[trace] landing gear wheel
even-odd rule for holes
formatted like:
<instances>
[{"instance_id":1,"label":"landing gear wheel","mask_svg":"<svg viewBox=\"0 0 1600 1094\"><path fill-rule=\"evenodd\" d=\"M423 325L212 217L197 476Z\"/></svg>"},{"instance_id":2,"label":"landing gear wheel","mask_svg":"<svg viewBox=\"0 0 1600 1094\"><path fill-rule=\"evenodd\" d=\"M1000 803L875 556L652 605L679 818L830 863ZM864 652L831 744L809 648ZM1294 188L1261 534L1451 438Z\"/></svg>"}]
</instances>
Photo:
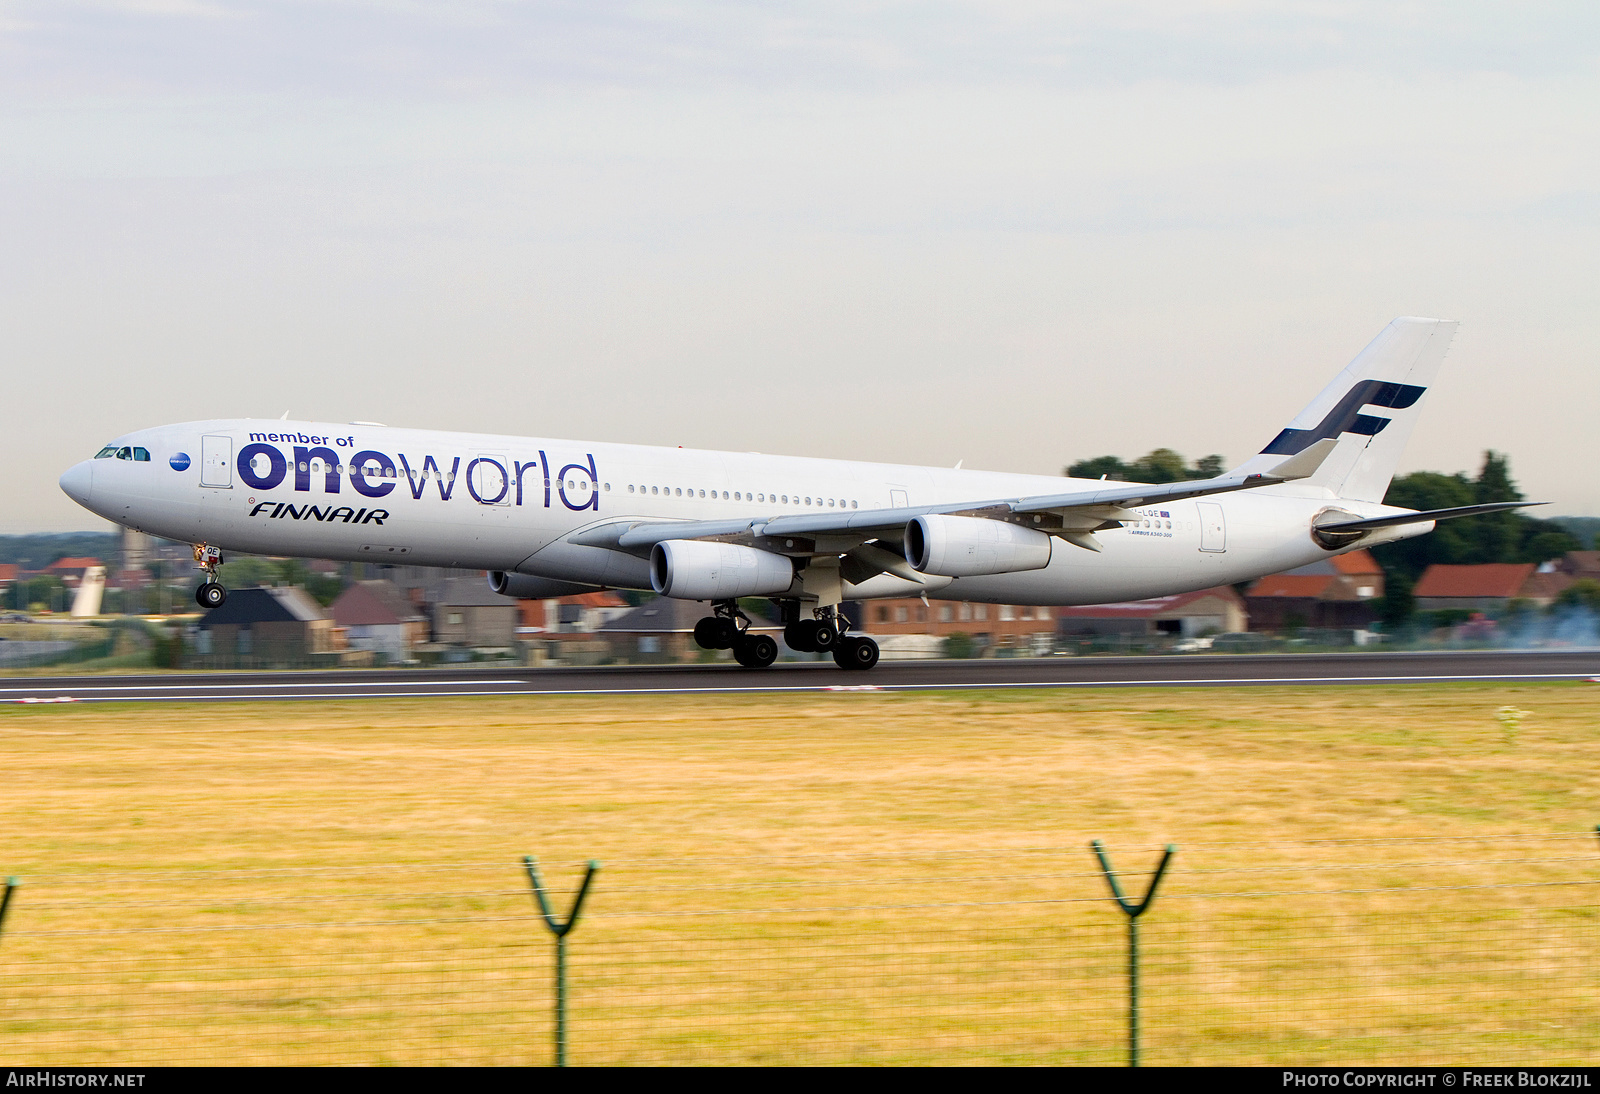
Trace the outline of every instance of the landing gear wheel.
<instances>
[{"instance_id":1,"label":"landing gear wheel","mask_svg":"<svg viewBox=\"0 0 1600 1094\"><path fill-rule=\"evenodd\" d=\"M879 661L880 651L876 642L868 637L860 636L846 636L833 648L833 656L837 664L842 668L864 670L873 668Z\"/></svg>"},{"instance_id":2,"label":"landing gear wheel","mask_svg":"<svg viewBox=\"0 0 1600 1094\"><path fill-rule=\"evenodd\" d=\"M709 616L701 619L695 624L693 635L695 641L702 649L717 650L733 648L739 636L738 626L733 619L716 616Z\"/></svg>"},{"instance_id":3,"label":"landing gear wheel","mask_svg":"<svg viewBox=\"0 0 1600 1094\"><path fill-rule=\"evenodd\" d=\"M214 582L206 582L198 588L195 595L197 603L204 608L213 609L222 605L227 600L227 590L221 584Z\"/></svg>"},{"instance_id":4,"label":"landing gear wheel","mask_svg":"<svg viewBox=\"0 0 1600 1094\"><path fill-rule=\"evenodd\" d=\"M785 643L795 652L817 652L820 648L816 643L816 632L819 625L818 621L813 619L802 619L786 625L784 633Z\"/></svg>"},{"instance_id":5,"label":"landing gear wheel","mask_svg":"<svg viewBox=\"0 0 1600 1094\"><path fill-rule=\"evenodd\" d=\"M776 641L768 635L742 635L733 648L735 658L740 665L749 668L764 668L769 666L777 659L778 649Z\"/></svg>"},{"instance_id":6,"label":"landing gear wheel","mask_svg":"<svg viewBox=\"0 0 1600 1094\"><path fill-rule=\"evenodd\" d=\"M833 650L840 641L840 633L833 622L827 619L816 621L814 635L814 649L820 652L827 652Z\"/></svg>"},{"instance_id":7,"label":"landing gear wheel","mask_svg":"<svg viewBox=\"0 0 1600 1094\"><path fill-rule=\"evenodd\" d=\"M711 650L725 648L717 643L717 625L720 621L715 617L704 617L697 621L693 630L694 641L703 649Z\"/></svg>"}]
</instances>

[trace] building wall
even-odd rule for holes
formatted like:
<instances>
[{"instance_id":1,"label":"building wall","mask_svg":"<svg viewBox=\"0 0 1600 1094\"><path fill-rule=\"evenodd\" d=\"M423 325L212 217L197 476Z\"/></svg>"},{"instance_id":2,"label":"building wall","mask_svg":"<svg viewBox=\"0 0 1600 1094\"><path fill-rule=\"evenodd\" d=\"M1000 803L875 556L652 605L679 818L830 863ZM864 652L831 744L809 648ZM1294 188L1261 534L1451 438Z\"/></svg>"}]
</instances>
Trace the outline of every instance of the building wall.
<instances>
[{"instance_id":1,"label":"building wall","mask_svg":"<svg viewBox=\"0 0 1600 1094\"><path fill-rule=\"evenodd\" d=\"M508 647L514 645L517 610L513 601L503 606L455 605L439 604L435 608L434 641L454 645L497 647Z\"/></svg>"},{"instance_id":2,"label":"building wall","mask_svg":"<svg viewBox=\"0 0 1600 1094\"><path fill-rule=\"evenodd\" d=\"M1048 607L986 604L932 600L925 606L920 599L869 600L861 605L864 632L885 637L908 634L947 636L959 633L970 635L984 643L1003 648L1033 645L1037 635L1053 636L1056 625L1052 609Z\"/></svg>"}]
</instances>

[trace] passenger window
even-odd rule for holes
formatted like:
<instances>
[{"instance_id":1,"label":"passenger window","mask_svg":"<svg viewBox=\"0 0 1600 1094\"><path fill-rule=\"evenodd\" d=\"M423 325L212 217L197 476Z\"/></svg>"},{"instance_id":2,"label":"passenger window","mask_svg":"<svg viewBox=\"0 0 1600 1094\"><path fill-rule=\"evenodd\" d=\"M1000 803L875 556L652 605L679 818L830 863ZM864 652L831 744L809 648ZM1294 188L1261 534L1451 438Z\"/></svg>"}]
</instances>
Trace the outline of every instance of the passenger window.
<instances>
[{"instance_id":1,"label":"passenger window","mask_svg":"<svg viewBox=\"0 0 1600 1094\"><path fill-rule=\"evenodd\" d=\"M150 455L147 449L140 447L133 448L133 457L135 462L150 462Z\"/></svg>"}]
</instances>

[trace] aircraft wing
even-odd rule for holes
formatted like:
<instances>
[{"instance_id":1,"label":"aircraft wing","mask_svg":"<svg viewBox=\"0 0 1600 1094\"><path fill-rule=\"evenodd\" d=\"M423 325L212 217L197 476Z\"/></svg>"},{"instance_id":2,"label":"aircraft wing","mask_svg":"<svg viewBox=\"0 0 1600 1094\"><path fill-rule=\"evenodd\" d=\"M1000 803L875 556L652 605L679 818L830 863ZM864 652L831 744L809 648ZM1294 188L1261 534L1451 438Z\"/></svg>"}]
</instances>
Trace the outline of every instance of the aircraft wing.
<instances>
[{"instance_id":1,"label":"aircraft wing","mask_svg":"<svg viewBox=\"0 0 1600 1094\"><path fill-rule=\"evenodd\" d=\"M1087 489L1009 499L988 499L868 510L797 514L748 519L628 522L624 520L585 529L568 538L571 543L642 553L665 540L718 538L749 542L759 539L828 537L859 542L885 535L895 537L914 518L926 515L961 515L1018 522L1019 515L1049 516L1030 524L1090 550L1100 550L1090 534L1097 529L1118 526L1119 521L1139 519L1126 507L1173 501L1265 486L1312 476L1338 442L1332 438L1319 441L1263 473L1161 484L1101 483Z\"/></svg>"}]
</instances>

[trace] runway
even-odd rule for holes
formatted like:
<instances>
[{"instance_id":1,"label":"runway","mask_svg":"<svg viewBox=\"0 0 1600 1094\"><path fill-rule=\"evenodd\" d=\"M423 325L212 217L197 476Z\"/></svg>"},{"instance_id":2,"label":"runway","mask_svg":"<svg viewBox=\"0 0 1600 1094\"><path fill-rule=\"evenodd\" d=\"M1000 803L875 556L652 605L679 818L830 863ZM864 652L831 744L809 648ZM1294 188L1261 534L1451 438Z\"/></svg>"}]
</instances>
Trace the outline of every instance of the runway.
<instances>
[{"instance_id":1,"label":"runway","mask_svg":"<svg viewBox=\"0 0 1600 1094\"><path fill-rule=\"evenodd\" d=\"M1587 680L1600 677L1600 651L1474 651L1470 652L1159 656L884 662L870 672L845 671L830 662L784 663L754 671L726 665L570 668L474 667L422 670L371 670L332 672L226 672L111 676L0 677L0 704L91 702L190 702L487 696L902 691L1035 688L1245 686Z\"/></svg>"}]
</instances>

